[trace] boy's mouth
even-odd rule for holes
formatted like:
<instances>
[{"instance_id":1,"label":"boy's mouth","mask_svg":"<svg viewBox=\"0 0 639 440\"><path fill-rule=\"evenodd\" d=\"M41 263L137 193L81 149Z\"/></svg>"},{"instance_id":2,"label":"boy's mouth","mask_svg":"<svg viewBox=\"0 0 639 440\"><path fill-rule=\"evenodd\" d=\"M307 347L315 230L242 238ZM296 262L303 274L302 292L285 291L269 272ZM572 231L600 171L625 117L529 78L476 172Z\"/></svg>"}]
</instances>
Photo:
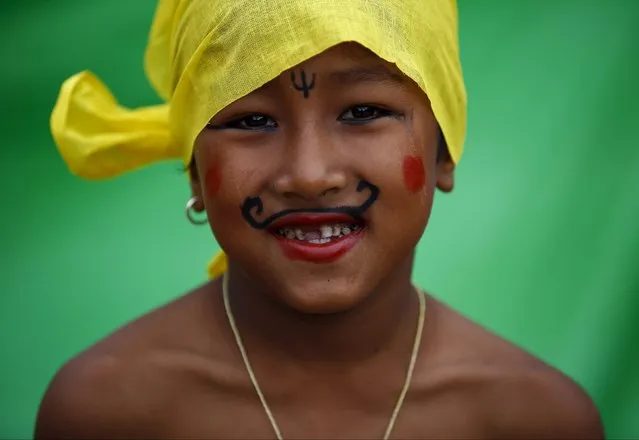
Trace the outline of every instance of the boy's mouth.
<instances>
[{"instance_id":1,"label":"boy's mouth","mask_svg":"<svg viewBox=\"0 0 639 440\"><path fill-rule=\"evenodd\" d=\"M274 223L268 230L278 241L286 256L292 259L320 263L333 262L354 247L362 236L366 226L364 222L340 213L309 213L289 215Z\"/></svg>"},{"instance_id":2,"label":"boy's mouth","mask_svg":"<svg viewBox=\"0 0 639 440\"><path fill-rule=\"evenodd\" d=\"M361 228L357 223L330 223L323 224L318 227L307 225L300 225L296 227L283 227L277 230L277 234L290 240L302 241L314 244L325 244L342 238L356 232Z\"/></svg>"}]
</instances>

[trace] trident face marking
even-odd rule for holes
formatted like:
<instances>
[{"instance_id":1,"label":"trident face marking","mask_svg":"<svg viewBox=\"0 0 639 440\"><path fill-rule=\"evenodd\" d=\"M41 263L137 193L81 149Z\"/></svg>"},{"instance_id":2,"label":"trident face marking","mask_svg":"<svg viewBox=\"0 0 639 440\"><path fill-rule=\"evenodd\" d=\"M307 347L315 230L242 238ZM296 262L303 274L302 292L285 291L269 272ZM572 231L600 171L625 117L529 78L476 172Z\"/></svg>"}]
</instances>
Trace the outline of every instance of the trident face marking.
<instances>
[{"instance_id":1,"label":"trident face marking","mask_svg":"<svg viewBox=\"0 0 639 440\"><path fill-rule=\"evenodd\" d=\"M310 85L307 81L307 76L305 71L301 69L300 77L301 75L301 84L297 84L296 75L294 71L291 71L291 79L294 88L298 91L302 92L305 99L309 98L310 91L315 88L316 78L316 74L313 72L312 76Z\"/></svg>"}]
</instances>

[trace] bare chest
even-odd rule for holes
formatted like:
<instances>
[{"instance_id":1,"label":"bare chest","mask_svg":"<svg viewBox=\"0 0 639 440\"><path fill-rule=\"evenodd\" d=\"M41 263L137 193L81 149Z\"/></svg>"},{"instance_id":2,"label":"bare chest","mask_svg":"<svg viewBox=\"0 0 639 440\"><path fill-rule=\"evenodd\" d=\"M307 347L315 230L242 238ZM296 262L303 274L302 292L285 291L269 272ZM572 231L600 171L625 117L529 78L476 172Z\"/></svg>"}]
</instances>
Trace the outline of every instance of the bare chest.
<instances>
[{"instance_id":1,"label":"bare chest","mask_svg":"<svg viewBox=\"0 0 639 440\"><path fill-rule=\"evenodd\" d=\"M185 438L270 439L276 438L275 430L257 395L252 393L233 393L205 392L201 389L191 389L169 404L158 414L153 434L155 438ZM387 428L393 408L393 402L389 402L388 408L378 409L355 407L347 402L338 400L319 403L304 395L304 390L300 390L300 396L295 403L283 405L271 404L272 415L284 439L382 439ZM477 414L468 411L465 402L449 396L434 396L429 400L409 398L397 416L390 438L412 439L449 438L485 438Z\"/></svg>"}]
</instances>

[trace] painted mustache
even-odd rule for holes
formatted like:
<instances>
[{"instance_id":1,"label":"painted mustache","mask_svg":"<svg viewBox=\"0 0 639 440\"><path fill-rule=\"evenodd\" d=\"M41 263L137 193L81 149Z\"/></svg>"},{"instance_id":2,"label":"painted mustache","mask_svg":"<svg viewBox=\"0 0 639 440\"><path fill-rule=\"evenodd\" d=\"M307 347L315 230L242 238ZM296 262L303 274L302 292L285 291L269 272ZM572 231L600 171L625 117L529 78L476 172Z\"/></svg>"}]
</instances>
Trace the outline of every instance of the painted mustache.
<instances>
[{"instance_id":1,"label":"painted mustache","mask_svg":"<svg viewBox=\"0 0 639 440\"><path fill-rule=\"evenodd\" d=\"M257 220L253 215L253 211L258 216L263 213L263 202L259 196L246 198L241 207L241 211L242 215L249 225L256 229L261 230L268 228L273 222L287 215L301 213L322 213L343 214L351 216L356 221L363 221L363 215L373 204L379 196L380 190L376 185L361 179L356 188L357 193L367 190L371 193L364 203L358 206L341 206L329 208L289 209L278 212L268 217L262 221Z\"/></svg>"}]
</instances>

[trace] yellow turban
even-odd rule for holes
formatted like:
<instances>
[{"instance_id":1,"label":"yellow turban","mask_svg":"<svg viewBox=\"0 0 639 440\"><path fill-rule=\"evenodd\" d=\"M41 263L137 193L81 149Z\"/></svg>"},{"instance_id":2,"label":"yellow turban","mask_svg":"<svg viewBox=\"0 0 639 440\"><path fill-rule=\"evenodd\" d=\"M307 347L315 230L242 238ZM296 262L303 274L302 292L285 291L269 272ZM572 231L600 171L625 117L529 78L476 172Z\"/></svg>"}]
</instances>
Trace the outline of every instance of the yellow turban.
<instances>
[{"instance_id":1,"label":"yellow turban","mask_svg":"<svg viewBox=\"0 0 639 440\"><path fill-rule=\"evenodd\" d=\"M64 82L51 116L51 130L60 153L74 174L90 179L109 178L162 160L181 159L185 165L189 164L195 139L209 120L224 107L264 85L288 69L340 43L357 42L397 67L420 86L429 97L433 111L445 137L452 159L457 163L462 153L466 128L466 95L460 62L458 36L458 14L455 0L159 0L145 55L145 69L150 82L167 104L131 110L119 105L108 89L89 71L78 73ZM209 266L209 275L215 278L227 270L226 256L220 252Z\"/></svg>"}]
</instances>

